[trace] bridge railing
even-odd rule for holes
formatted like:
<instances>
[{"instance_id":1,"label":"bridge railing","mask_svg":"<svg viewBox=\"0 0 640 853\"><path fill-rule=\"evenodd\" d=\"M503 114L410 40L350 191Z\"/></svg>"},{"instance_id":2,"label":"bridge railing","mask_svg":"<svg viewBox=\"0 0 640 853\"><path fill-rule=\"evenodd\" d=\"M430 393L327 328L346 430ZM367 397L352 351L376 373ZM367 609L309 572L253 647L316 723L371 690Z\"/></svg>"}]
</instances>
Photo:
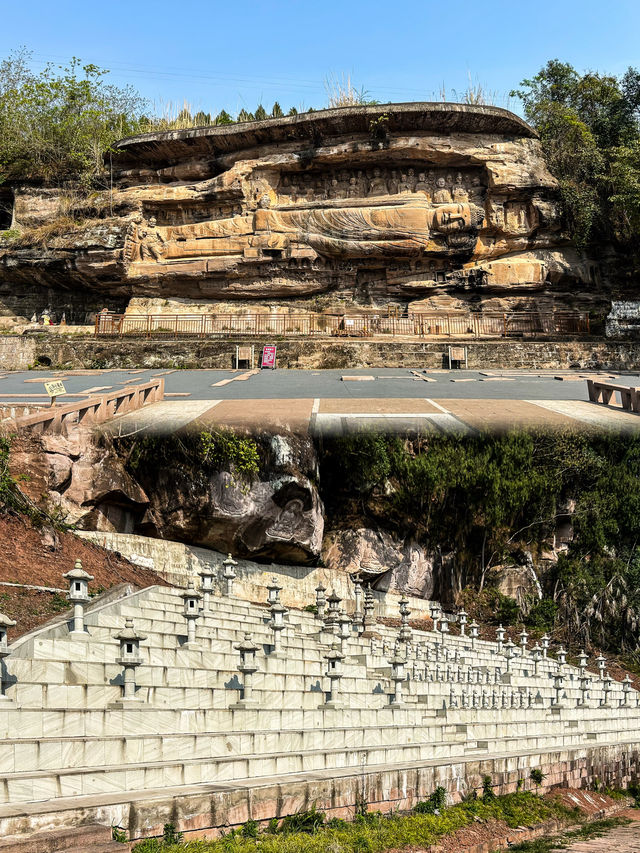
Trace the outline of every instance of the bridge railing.
<instances>
[{"instance_id":1,"label":"bridge railing","mask_svg":"<svg viewBox=\"0 0 640 853\"><path fill-rule=\"evenodd\" d=\"M63 432L66 427L71 426L100 424L115 416L139 409L147 404L160 401L164 398L164 378L159 378L143 384L126 386L122 389L102 395L89 397L83 400L67 404L52 406L26 416L15 418L14 425L16 430L31 430L38 434Z\"/></svg>"},{"instance_id":2,"label":"bridge railing","mask_svg":"<svg viewBox=\"0 0 640 853\"><path fill-rule=\"evenodd\" d=\"M164 338L205 337L225 338L236 336L308 336L365 337L389 336L426 337L492 337L565 335L570 336L589 335L589 315L584 312L559 311L546 313L534 312L458 312L413 312L404 317L387 316L383 314L258 314L121 314L101 313L96 316L95 335L100 336Z\"/></svg>"}]
</instances>

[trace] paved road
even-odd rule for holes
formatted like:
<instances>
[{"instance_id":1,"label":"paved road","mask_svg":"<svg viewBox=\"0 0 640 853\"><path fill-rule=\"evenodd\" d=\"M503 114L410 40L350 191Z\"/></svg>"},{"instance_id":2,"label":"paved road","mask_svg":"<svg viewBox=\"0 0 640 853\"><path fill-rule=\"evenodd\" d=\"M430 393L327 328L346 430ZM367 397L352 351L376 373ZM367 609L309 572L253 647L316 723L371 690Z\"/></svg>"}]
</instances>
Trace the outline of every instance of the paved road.
<instances>
[{"instance_id":1,"label":"paved road","mask_svg":"<svg viewBox=\"0 0 640 853\"><path fill-rule=\"evenodd\" d=\"M55 377L63 380L69 396L59 398L59 403L114 390L126 384L143 383L159 375L165 379L165 401L117 419L113 425L120 432L173 432L184 427L206 425L311 432L322 435L346 434L363 428L390 431L417 430L431 432L464 433L520 427L579 428L636 431L640 425L640 416L587 402L586 378L599 375L623 385L640 385L640 375L559 371L424 371L396 368L368 370L296 370L256 371L204 370L121 370L22 372L0 374L0 402L42 404L48 400L42 383Z\"/></svg>"},{"instance_id":2,"label":"paved road","mask_svg":"<svg viewBox=\"0 0 640 853\"><path fill-rule=\"evenodd\" d=\"M559 853L560 849L565 853L614 853L640 853L640 825L636 819L633 823L613 829L601 836L588 840L576 841L565 846L551 853Z\"/></svg>"}]
</instances>

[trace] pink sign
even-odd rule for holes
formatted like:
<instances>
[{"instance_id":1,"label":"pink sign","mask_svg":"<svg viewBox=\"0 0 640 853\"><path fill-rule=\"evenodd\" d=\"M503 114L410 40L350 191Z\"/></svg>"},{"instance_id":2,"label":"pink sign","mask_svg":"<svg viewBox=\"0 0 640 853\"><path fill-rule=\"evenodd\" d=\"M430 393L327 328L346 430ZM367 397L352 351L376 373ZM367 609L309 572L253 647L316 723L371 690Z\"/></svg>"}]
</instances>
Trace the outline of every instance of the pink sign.
<instances>
[{"instance_id":1,"label":"pink sign","mask_svg":"<svg viewBox=\"0 0 640 853\"><path fill-rule=\"evenodd\" d=\"M262 361L261 364L262 368L268 368L275 369L276 365L276 345L267 345L263 347Z\"/></svg>"}]
</instances>

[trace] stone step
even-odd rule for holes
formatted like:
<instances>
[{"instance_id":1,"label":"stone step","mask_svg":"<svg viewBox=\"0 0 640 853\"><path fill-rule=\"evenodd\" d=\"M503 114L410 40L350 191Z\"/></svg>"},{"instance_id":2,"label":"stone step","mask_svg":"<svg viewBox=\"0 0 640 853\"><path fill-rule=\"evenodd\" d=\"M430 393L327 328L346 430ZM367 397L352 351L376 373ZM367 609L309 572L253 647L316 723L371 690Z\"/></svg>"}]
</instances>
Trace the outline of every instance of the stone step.
<instances>
[{"instance_id":1,"label":"stone step","mask_svg":"<svg viewBox=\"0 0 640 853\"><path fill-rule=\"evenodd\" d=\"M112 841L111 827L92 824L92 825L34 833L27 836L17 836L0 839L0 853L46 853L85 853L89 850L94 853L125 853L131 846Z\"/></svg>"}]
</instances>

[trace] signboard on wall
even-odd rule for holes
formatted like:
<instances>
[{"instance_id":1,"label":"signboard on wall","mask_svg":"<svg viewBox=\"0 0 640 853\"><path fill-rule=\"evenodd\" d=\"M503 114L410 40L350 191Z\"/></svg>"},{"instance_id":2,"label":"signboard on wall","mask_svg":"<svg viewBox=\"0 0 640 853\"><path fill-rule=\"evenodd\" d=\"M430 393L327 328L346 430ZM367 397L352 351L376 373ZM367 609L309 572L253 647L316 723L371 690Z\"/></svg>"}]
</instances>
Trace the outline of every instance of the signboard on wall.
<instances>
[{"instance_id":1,"label":"signboard on wall","mask_svg":"<svg viewBox=\"0 0 640 853\"><path fill-rule=\"evenodd\" d=\"M263 348L261 364L261 368L266 368L275 369L276 365L276 352L277 348L276 345L265 345Z\"/></svg>"}]
</instances>

